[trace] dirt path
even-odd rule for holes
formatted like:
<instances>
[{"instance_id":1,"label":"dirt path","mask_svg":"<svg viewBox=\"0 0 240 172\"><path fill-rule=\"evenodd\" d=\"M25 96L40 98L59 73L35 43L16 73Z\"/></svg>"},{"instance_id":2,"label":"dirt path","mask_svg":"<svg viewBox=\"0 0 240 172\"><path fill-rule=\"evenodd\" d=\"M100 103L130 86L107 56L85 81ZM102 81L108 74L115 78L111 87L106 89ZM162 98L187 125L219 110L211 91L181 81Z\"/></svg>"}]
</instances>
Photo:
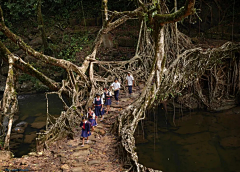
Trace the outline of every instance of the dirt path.
<instances>
[{"instance_id":1,"label":"dirt path","mask_svg":"<svg viewBox=\"0 0 240 172\"><path fill-rule=\"evenodd\" d=\"M121 110L136 99L138 96L140 91L134 89L133 98L128 98L126 94L122 90L120 96L120 104L116 106L114 99L112 99L112 103L111 110L110 114L106 114L103 122L99 122L95 130L89 138L90 143L81 148L82 141L80 138L81 133L81 129L78 125L74 130L75 134L73 140L69 140L66 138L60 141L55 142L49 149L42 152L37 153L33 152L20 158L13 158L9 160L0 160L0 169L4 171L8 171L12 170L19 171L61 171L84 172L118 172L123 170L123 167L121 163L121 158L117 152L117 146L119 143L114 135L110 133L110 129L112 124L116 122L116 118Z\"/></svg>"}]
</instances>

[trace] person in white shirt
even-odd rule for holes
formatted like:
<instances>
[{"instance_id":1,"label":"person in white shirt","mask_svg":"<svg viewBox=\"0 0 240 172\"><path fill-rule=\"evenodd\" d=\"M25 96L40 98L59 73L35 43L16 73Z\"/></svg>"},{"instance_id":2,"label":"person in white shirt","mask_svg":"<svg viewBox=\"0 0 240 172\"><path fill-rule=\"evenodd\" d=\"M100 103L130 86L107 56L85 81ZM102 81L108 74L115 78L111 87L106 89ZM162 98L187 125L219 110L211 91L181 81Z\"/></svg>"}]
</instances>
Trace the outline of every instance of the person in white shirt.
<instances>
[{"instance_id":1,"label":"person in white shirt","mask_svg":"<svg viewBox=\"0 0 240 172\"><path fill-rule=\"evenodd\" d=\"M134 79L132 75L131 75L129 71L126 78L126 83L128 87L130 98L132 93L132 88L134 85Z\"/></svg>"},{"instance_id":2,"label":"person in white shirt","mask_svg":"<svg viewBox=\"0 0 240 172\"><path fill-rule=\"evenodd\" d=\"M114 95L116 102L117 100L116 104L119 104L119 100L118 95L119 97L120 83L118 81L117 77L111 85L111 89L112 87L114 91Z\"/></svg>"}]
</instances>

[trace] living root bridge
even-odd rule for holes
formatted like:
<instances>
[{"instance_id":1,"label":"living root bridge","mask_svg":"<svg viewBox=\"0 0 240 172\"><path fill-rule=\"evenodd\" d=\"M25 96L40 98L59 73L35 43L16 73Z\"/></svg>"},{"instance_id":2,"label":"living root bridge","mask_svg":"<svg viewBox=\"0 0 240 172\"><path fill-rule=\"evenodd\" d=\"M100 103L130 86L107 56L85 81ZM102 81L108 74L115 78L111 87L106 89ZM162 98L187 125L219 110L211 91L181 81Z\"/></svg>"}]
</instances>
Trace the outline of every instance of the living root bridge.
<instances>
[{"instance_id":1,"label":"living root bridge","mask_svg":"<svg viewBox=\"0 0 240 172\"><path fill-rule=\"evenodd\" d=\"M200 48L196 48L184 51L177 59L173 60L171 64L167 67L163 73L163 78L160 86L157 92L154 93L157 89L155 84L151 84L154 77L156 77L154 72L150 72L150 75L142 92L139 98L120 113L117 124L118 134L121 139L122 145L127 152L130 158L136 165L130 167L129 170L135 169L137 171L158 171L143 166L143 165L138 163L138 157L136 151L134 133L139 121L145 119L145 112L148 108L153 107L157 105L162 102L166 101L171 95L176 95L181 92L186 88L191 87L189 86L195 86L196 93L195 93L198 97L207 107L211 108L215 108L216 104L211 104L210 98L207 102L206 97L203 95L201 87L196 87L195 85L201 81L201 77L207 72L210 71L214 74L221 72L223 67L222 66L226 65L225 61L230 59L239 63L240 57L234 56L240 52L240 44L235 44L228 42L222 46L218 48L210 49L205 51ZM219 104L216 105L221 106L221 99L227 98L227 94L226 96L217 97L219 96L211 97L211 100L218 99ZM237 73L238 79L233 81L240 82L239 77L239 70L237 71L234 70L233 73ZM224 88L224 90L217 90L221 93L226 91L227 87ZM228 79L226 75L222 80L224 81ZM239 66L235 66L234 69L239 69ZM157 97L153 97L154 94ZM219 64L221 67L218 68ZM125 162L128 164L130 162ZM239 92L239 86L238 89Z\"/></svg>"},{"instance_id":2,"label":"living root bridge","mask_svg":"<svg viewBox=\"0 0 240 172\"><path fill-rule=\"evenodd\" d=\"M135 140L133 136L139 121L144 119L146 110L166 101L170 96L175 96L189 88L195 92L194 96L210 109L221 105L216 103L237 93L240 87L239 58L234 54L240 50L239 44L227 43L221 47L214 49L205 51L200 48L194 48L189 38L183 34L179 32L173 22L183 18L194 13L194 7L195 0L186 0L185 6L178 11L169 15L164 15L170 12L164 2L160 4L145 4L139 0L140 7L135 10L127 12L109 12L107 8L107 1L104 1L104 15L105 21L103 26L100 30L93 45L92 51L85 59L82 65L78 66L68 61L48 56L36 51L30 47L17 36L10 31L5 25L1 8L0 9L0 30L26 53L31 55L41 62L60 67L67 72L67 78L60 83L53 81L30 65L26 63L20 58L12 56L5 46L0 46L0 49L3 59L10 64L9 74L12 74L11 66L35 76L54 91L46 94L46 99L49 94L57 94L64 104L64 110L58 118L54 118L47 110L47 118L46 131L38 135L38 149L46 147L53 142L66 136L71 136L72 130L79 122L80 117L91 104L96 92L101 91L101 88L105 87L117 77L124 81L128 71L131 71L135 78L136 82L140 81L146 83L138 99L121 112L115 126L115 130L118 134L121 141L124 152L128 155L127 162L131 164L128 171L155 171L138 163L138 158L135 148ZM103 35L114 29L132 17L140 17L141 23L138 41L134 58L127 61L100 61L96 60L97 54L101 47ZM10 87L4 91L4 98L1 102L1 109L4 101L17 100L13 93L14 87ZM203 85L204 77L207 73L211 84L210 91L214 90L213 94L209 96L205 94L206 89ZM158 18L170 17L173 21L167 19L166 22L158 23ZM149 32L145 16L149 17L147 18L154 33ZM64 94L69 97L70 103L66 103L62 97ZM15 80L9 76L9 83L14 86ZM9 108L14 107L7 103ZM153 16L153 11L158 14ZM8 114L4 111L3 116ZM235 84L233 87L228 85ZM102 71L98 70L101 67ZM228 70L234 68L232 71Z\"/></svg>"}]
</instances>

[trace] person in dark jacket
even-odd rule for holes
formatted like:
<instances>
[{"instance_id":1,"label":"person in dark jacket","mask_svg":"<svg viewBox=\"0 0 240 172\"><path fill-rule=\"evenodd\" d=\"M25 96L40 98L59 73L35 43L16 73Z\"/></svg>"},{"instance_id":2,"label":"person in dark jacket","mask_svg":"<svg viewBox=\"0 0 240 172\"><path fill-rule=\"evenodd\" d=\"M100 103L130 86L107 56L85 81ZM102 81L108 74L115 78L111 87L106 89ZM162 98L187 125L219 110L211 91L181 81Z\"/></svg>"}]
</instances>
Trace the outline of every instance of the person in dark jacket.
<instances>
[{"instance_id":1,"label":"person in dark jacket","mask_svg":"<svg viewBox=\"0 0 240 172\"><path fill-rule=\"evenodd\" d=\"M84 142L85 138L87 138L87 142L85 143L89 143L88 137L91 135L90 128L91 130L91 123L90 122L86 120L86 117L82 117L82 122L80 123L80 127L82 127L82 130L81 137L83 137L83 141L81 146L84 146Z\"/></svg>"}]
</instances>

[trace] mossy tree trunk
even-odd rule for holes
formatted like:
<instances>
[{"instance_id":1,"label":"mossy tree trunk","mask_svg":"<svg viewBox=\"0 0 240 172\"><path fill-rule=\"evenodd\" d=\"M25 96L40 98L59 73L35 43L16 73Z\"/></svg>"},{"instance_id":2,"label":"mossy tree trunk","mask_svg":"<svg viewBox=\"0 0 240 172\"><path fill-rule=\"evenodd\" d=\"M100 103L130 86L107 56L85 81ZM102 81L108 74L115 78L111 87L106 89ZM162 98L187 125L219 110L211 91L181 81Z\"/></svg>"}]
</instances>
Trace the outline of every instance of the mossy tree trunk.
<instances>
[{"instance_id":1,"label":"mossy tree trunk","mask_svg":"<svg viewBox=\"0 0 240 172\"><path fill-rule=\"evenodd\" d=\"M47 41L47 38L45 30L44 22L43 20L41 8L42 4L41 0L38 0L37 3L37 13L38 29L40 30L43 44L44 48L44 53L48 55L49 55L53 54L51 52L51 48L50 50L49 45Z\"/></svg>"}]
</instances>

